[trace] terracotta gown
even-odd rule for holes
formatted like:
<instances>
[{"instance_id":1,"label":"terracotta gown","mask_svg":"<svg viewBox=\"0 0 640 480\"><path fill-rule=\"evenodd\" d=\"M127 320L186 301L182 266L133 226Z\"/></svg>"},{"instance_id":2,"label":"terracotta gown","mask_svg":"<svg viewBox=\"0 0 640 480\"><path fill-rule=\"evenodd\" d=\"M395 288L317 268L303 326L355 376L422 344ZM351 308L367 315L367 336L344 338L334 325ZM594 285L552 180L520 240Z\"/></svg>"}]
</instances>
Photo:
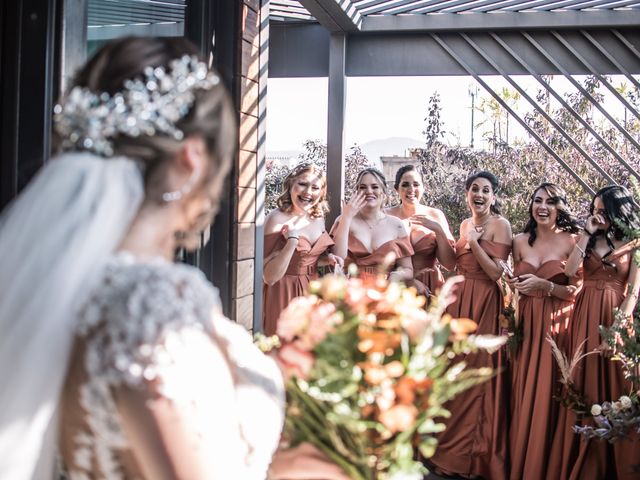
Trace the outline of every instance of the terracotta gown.
<instances>
[{"instance_id":1,"label":"terracotta gown","mask_svg":"<svg viewBox=\"0 0 640 480\"><path fill-rule=\"evenodd\" d=\"M444 282L444 277L440 269L436 264L437 260L436 256L437 248L437 243L435 233L420 226L412 226L412 237L418 237L418 241L412 242L414 253L412 257L412 261L415 279L423 283L429 290L431 294L435 294Z\"/></svg>"},{"instance_id":2,"label":"terracotta gown","mask_svg":"<svg viewBox=\"0 0 640 480\"><path fill-rule=\"evenodd\" d=\"M509 406L507 377L503 372L486 382L468 390L446 404L452 415L446 422L447 428L438 438L439 443L435 455L429 460L443 473L482 477L488 480L502 480L507 478L508 458L508 433L507 418ZM502 308L502 297L497 283L491 280L482 269L463 238L456 243L457 271L466 278L458 287L456 302L449 307L448 312L455 317L471 318L478 323L477 334L498 334L500 329L498 318ZM506 360L502 350L491 355L485 352L468 355L466 359L469 368L490 367L500 370L505 368ZM512 246L480 239L480 247L491 256L507 260Z\"/></svg>"},{"instance_id":3,"label":"terracotta gown","mask_svg":"<svg viewBox=\"0 0 640 480\"><path fill-rule=\"evenodd\" d=\"M263 328L266 335L276 334L277 321L280 314L293 298L307 294L308 286L311 280L318 278L317 265L319 257L334 243L328 233L323 232L313 245L306 237L301 236L289 264L285 274L282 279L272 285L264 284L263 295ZM285 245L286 241L280 232L265 235L264 248L264 256L266 257L276 250L282 249Z\"/></svg>"},{"instance_id":4,"label":"terracotta gown","mask_svg":"<svg viewBox=\"0 0 640 480\"><path fill-rule=\"evenodd\" d=\"M382 244L374 252L369 252L359 239L350 233L348 241L348 252L345 261L345 270L352 264L356 264L358 268L358 272L360 277L374 276L378 274L386 256L393 251L396 259L404 258L413 255L414 251L411 245L409 236L398 239L390 240Z\"/></svg>"},{"instance_id":5,"label":"terracotta gown","mask_svg":"<svg viewBox=\"0 0 640 480\"><path fill-rule=\"evenodd\" d=\"M560 405L553 397L559 393L558 369L552 354L550 345L545 339L547 334L551 334L559 346L565 343L566 330L573 306L573 301L568 301L552 296L547 296L547 290L538 290L529 295L520 294L518 306L519 312L519 321L523 331L523 341L514 357L512 368L512 386L511 399L512 403L510 431L510 479L515 480L538 480L544 478L548 459L550 454L553 431L550 427L556 424ZM524 260L515 264L514 275L532 274L560 285L567 285L570 281L564 274L564 261L550 260L535 268Z\"/></svg>"},{"instance_id":6,"label":"terracotta gown","mask_svg":"<svg viewBox=\"0 0 640 480\"><path fill-rule=\"evenodd\" d=\"M637 438L620 440L613 445L600 440L584 440L571 429L577 422L591 422L590 416L580 421L574 412L561 406L553 441L546 478L556 480L572 479L605 480L640 479L640 470L633 472L633 465L640 465L640 443ZM620 306L624 298L632 254L628 245L603 258L593 251L583 260L584 286L578 295L568 332L568 347L566 353L571 355L586 338L583 352L595 350L601 343L599 325L610 327L613 322L613 309ZM579 390L584 393L589 404L616 400L621 396L629 393L630 385L624 378L619 363L610 360L599 354L593 354L584 358L574 372L573 377Z\"/></svg>"}]
</instances>

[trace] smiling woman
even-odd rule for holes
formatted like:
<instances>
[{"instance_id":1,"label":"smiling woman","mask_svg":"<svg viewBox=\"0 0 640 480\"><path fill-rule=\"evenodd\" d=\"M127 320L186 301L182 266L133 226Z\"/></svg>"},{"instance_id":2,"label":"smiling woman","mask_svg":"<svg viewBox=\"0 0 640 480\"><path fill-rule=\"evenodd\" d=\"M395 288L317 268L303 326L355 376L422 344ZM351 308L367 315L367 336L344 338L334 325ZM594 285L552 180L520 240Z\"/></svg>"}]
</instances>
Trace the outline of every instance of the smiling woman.
<instances>
[{"instance_id":1,"label":"smiling woman","mask_svg":"<svg viewBox=\"0 0 640 480\"><path fill-rule=\"evenodd\" d=\"M278 207L268 214L265 222L264 271L263 269L264 289L263 329L265 334L270 335L275 333L279 315L292 298L306 294L309 281L318 277L317 266L342 264L342 259L326 251L334 243L325 230L324 216L328 211L326 199L326 180L324 172L316 164L304 163L294 168L283 181L283 190L277 202Z\"/></svg>"},{"instance_id":2,"label":"smiling woman","mask_svg":"<svg viewBox=\"0 0 640 480\"><path fill-rule=\"evenodd\" d=\"M412 262L414 278L411 283L421 295L433 295L444 283L444 277L438 266L436 260L449 271L455 267L455 252L453 248L454 241L446 218L441 210L421 204L424 188L421 171L413 165L405 165L397 171L394 187L400 199L400 204L387 210L388 214L395 216L405 221L410 228L410 239L415 252L412 258Z\"/></svg>"},{"instance_id":3,"label":"smiling woman","mask_svg":"<svg viewBox=\"0 0 640 480\"><path fill-rule=\"evenodd\" d=\"M344 258L347 264L355 264L358 268L360 276L375 275L391 267L396 268L388 274L392 280L412 281L413 277L411 258L414 252L410 242L408 228L400 219L385 213L382 209L387 200L386 182L383 174L374 168L366 168L358 174L355 184L356 191L343 207L341 216L337 218L332 230L332 235L335 241L334 254Z\"/></svg>"},{"instance_id":4,"label":"smiling woman","mask_svg":"<svg viewBox=\"0 0 640 480\"><path fill-rule=\"evenodd\" d=\"M464 220L460 227L461 236L456 245L456 269L464 278L457 292L457 299L447 310L455 318L470 318L478 324L476 333L497 335L500 331L498 316L503 305L500 290L496 282L504 272L500 262L508 260L512 239L510 223L500 213L497 192L499 186L497 178L491 172L481 171L468 177L465 184L467 206L471 212L471 217ZM469 389L465 395L457 397L445 407L451 412L453 419L439 438L439 448L430 461L443 473L498 479L507 478L508 457L507 418L508 401L506 397L508 385L505 373L499 373L490 381ZM504 370L506 360L503 351L492 353L483 352L467 355L464 359L468 366L475 368L490 367L499 372Z\"/></svg>"}]
</instances>

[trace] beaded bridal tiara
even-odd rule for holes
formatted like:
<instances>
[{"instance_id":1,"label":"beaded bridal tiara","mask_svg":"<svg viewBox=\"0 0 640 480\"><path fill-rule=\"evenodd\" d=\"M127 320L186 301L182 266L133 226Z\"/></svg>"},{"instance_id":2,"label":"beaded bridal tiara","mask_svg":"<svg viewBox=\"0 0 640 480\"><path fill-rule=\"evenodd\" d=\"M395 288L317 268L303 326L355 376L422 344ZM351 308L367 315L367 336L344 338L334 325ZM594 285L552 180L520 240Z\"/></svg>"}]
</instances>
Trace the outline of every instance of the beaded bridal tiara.
<instances>
[{"instance_id":1,"label":"beaded bridal tiara","mask_svg":"<svg viewBox=\"0 0 640 480\"><path fill-rule=\"evenodd\" d=\"M103 156L113 156L112 139L120 134L135 137L142 135L152 136L158 134L166 134L177 140L183 139L184 134L175 124L187 115L195 99L194 90L202 89L207 90L221 82L219 76L209 71L207 65L195 56L186 55L178 59L171 61L169 73L164 67L147 67L144 71L144 79L125 80L123 90L111 95L105 92L96 94L85 87L74 86L54 109L55 128L62 141L62 149L67 150L79 149L91 151Z\"/></svg>"}]
</instances>

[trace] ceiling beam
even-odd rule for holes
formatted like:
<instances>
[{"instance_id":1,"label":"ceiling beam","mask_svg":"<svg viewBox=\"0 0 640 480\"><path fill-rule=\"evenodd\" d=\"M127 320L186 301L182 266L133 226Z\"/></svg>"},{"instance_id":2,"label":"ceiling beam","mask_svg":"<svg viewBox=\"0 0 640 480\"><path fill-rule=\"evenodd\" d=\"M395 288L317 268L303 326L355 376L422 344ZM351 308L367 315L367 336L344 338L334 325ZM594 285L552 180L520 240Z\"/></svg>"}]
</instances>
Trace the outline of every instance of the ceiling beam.
<instances>
[{"instance_id":1,"label":"ceiling beam","mask_svg":"<svg viewBox=\"0 0 640 480\"><path fill-rule=\"evenodd\" d=\"M313 17L321 24L331 32L356 32L360 30L363 19L351 0L299 0L301 5L306 8Z\"/></svg>"},{"instance_id":2,"label":"ceiling beam","mask_svg":"<svg viewBox=\"0 0 640 480\"><path fill-rule=\"evenodd\" d=\"M497 12L493 13L445 14L385 16L367 16L362 20L361 32L391 32L395 33L427 31L431 32L440 31L500 30L541 29L567 29L636 27L640 22L640 10L634 9L620 11L607 10L603 11L529 12Z\"/></svg>"},{"instance_id":3,"label":"ceiling beam","mask_svg":"<svg viewBox=\"0 0 640 480\"><path fill-rule=\"evenodd\" d=\"M392 76L467 75L467 71L441 49L431 35L419 32L401 34L375 33L348 35L345 70L348 77L374 76ZM494 32L475 32L469 33L481 47L489 53L502 70L510 75L526 75L530 72L495 42L496 35L521 58L526 59L529 68L539 74L591 75L591 71L572 54L551 34L542 30L523 31L541 45L545 52L540 51L524 38L521 31L509 30ZM319 24L302 25L298 24L283 25L273 22L270 26L270 54L269 74L270 78L313 77L327 77L329 72L329 32ZM640 32L637 28L616 30L594 29L587 33L606 51L606 55L579 31L559 31L563 38L575 49L581 52L592 67L601 75L640 74L640 50ZM439 32L439 36L455 49L458 55L480 75L496 75L496 70L464 42L457 32Z\"/></svg>"}]
</instances>

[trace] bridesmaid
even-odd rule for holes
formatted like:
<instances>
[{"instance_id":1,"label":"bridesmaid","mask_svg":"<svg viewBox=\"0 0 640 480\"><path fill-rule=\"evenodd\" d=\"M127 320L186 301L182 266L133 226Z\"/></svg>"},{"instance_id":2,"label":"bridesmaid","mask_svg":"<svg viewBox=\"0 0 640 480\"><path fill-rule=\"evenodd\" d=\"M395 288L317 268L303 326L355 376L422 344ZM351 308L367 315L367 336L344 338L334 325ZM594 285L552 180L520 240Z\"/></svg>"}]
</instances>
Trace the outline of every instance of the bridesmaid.
<instances>
[{"instance_id":1,"label":"bridesmaid","mask_svg":"<svg viewBox=\"0 0 640 480\"><path fill-rule=\"evenodd\" d=\"M283 183L283 192L277 200L277 208L270 212L265 221L264 253L263 328L266 335L271 335L276 332L277 320L282 310L287 306L291 299L306 293L309 282L318 277L317 266L342 264L342 259L327 252L334 242L325 230L324 216L328 210L326 199L326 179L323 171L316 164L304 163L297 166L288 174Z\"/></svg>"},{"instance_id":2,"label":"bridesmaid","mask_svg":"<svg viewBox=\"0 0 640 480\"><path fill-rule=\"evenodd\" d=\"M406 165L397 170L394 187L400 197L400 204L387 210L387 213L408 222L410 226L410 238L415 253L412 257L412 261L414 276L413 285L420 294L428 296L441 287L444 282L444 278L441 271L436 265L436 260L448 270L453 270L455 266L455 252L453 248L454 240L449 228L447 220L442 211L420 204L424 191L424 187L421 175L417 168L412 165Z\"/></svg>"},{"instance_id":3,"label":"bridesmaid","mask_svg":"<svg viewBox=\"0 0 640 480\"><path fill-rule=\"evenodd\" d=\"M582 264L584 277L583 287L577 298L568 333L568 354L572 355L586 339L581 352L593 351L601 345L599 326L610 327L613 322L613 310L618 307L625 315L631 315L636 305L640 285L637 266L633 260L633 244L625 242L624 233L618 224L635 229L640 228L640 209L626 188L619 186L608 186L598 191L591 204L590 211L583 233L577 242L566 264L565 273L570 277L575 276ZM547 479L611 479L640 479L640 473L633 471L632 466L640 463L640 444L637 438L621 440L612 445L599 440L584 440L571 429L578 422L575 413L565 408L561 408L552 446L553 453L549 461ZM624 378L620 364L601 354L592 354L584 358L572 375L576 386L585 396L589 404L616 400L622 395L629 394L631 386Z\"/></svg>"},{"instance_id":4,"label":"bridesmaid","mask_svg":"<svg viewBox=\"0 0 640 480\"><path fill-rule=\"evenodd\" d=\"M466 200L472 215L463 221L460 227L461 237L456 245L457 272L465 277L458 290L456 302L449 307L449 313L454 317L472 318L478 325L477 333L498 335L500 330L498 318L502 308L502 298L497 282L503 272L501 261L507 261L511 248L512 236L510 223L501 216L497 197L498 181L494 175L484 170L470 176L466 182ZM508 406L506 379L504 373L499 373L493 379L470 389L447 404L452 415L446 430L439 437L438 449L430 461L441 473L462 475L468 477L480 476L486 479L499 480L507 478L508 458L507 438L508 434L507 420ZM493 354L481 352L467 356L465 360L470 368L491 367L499 372L506 366L502 350Z\"/></svg>"},{"instance_id":5,"label":"bridesmaid","mask_svg":"<svg viewBox=\"0 0 640 480\"><path fill-rule=\"evenodd\" d=\"M389 274L389 279L409 282L413 277L411 258L414 252L410 241L408 228L403 221L394 216L388 215L382 210L387 198L387 188L383 174L374 168L367 168L358 173L356 180L356 189L349 202L344 204L341 216L337 218L332 231L332 235L335 242L333 249L334 254L345 259L345 265L356 264L361 278L379 274L391 254L395 260L393 264L395 268Z\"/></svg>"},{"instance_id":6,"label":"bridesmaid","mask_svg":"<svg viewBox=\"0 0 640 480\"><path fill-rule=\"evenodd\" d=\"M510 430L510 478L515 480L544 478L547 463L551 450L552 432L548 427L556 424L559 405L553 398L557 385L557 368L546 335L551 334L560 345L563 341L557 337L565 334L577 289L575 276L572 283L564 273L565 264L575 245L574 233L579 231L577 221L568 210L565 193L557 184L543 183L533 193L529 207L530 218L522 234L516 236L513 243L514 277L509 279L509 284L519 292L519 321L523 331L523 342L515 356L512 368L512 410Z\"/></svg>"}]
</instances>

